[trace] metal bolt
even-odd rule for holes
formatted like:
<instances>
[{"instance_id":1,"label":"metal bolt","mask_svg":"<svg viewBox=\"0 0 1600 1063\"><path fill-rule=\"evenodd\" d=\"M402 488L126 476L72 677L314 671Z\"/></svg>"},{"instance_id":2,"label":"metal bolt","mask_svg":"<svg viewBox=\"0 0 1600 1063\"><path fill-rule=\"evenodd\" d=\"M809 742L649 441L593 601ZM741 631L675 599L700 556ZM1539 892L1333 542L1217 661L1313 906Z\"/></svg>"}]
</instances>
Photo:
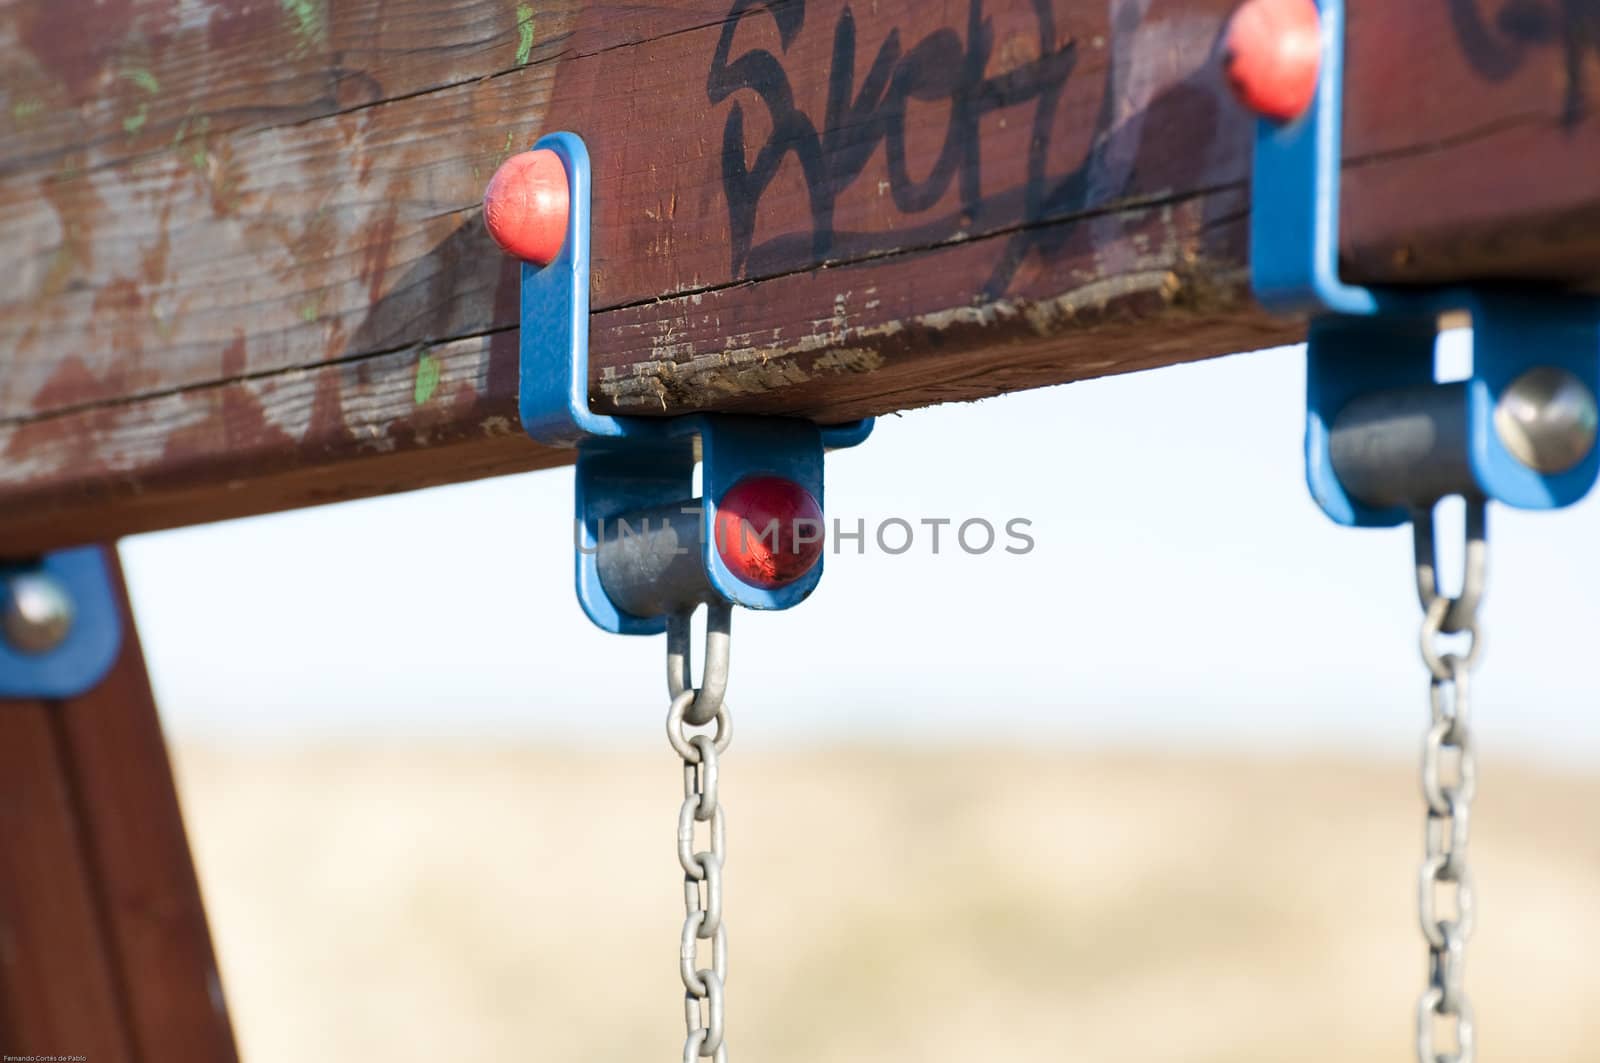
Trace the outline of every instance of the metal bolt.
<instances>
[{"instance_id":1,"label":"metal bolt","mask_svg":"<svg viewBox=\"0 0 1600 1063\"><path fill-rule=\"evenodd\" d=\"M1495 428L1502 443L1521 463L1545 475L1567 471L1585 459L1594 447L1600 422L1595 395L1577 376L1563 369L1539 366L1522 374L1503 392L1495 412Z\"/></svg>"},{"instance_id":2,"label":"metal bolt","mask_svg":"<svg viewBox=\"0 0 1600 1063\"><path fill-rule=\"evenodd\" d=\"M11 647L20 652L38 654L48 652L61 644L70 632L75 616L74 604L68 592L54 576L41 571L31 570L8 574L0 584L0 592L3 596L4 610L0 617L0 630Z\"/></svg>"}]
</instances>

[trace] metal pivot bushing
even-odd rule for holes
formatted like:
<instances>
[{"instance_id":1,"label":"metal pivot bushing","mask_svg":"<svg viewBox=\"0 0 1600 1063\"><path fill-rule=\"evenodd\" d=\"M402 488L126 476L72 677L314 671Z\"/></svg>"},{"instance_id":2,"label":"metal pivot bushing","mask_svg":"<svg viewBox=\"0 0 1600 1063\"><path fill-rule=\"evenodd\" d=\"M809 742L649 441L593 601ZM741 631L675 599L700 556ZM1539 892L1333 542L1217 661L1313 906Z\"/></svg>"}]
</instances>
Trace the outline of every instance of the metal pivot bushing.
<instances>
[{"instance_id":1,"label":"metal pivot bushing","mask_svg":"<svg viewBox=\"0 0 1600 1063\"><path fill-rule=\"evenodd\" d=\"M598 626L617 633L648 634L665 630L668 616L700 602L718 601L759 609L784 609L800 602L817 586L822 570L823 455L826 449L854 446L871 433L870 419L831 427L791 418L698 414L667 418L619 417L593 413L588 404L590 165L586 147L573 133L542 136L531 151L508 160L491 180L485 201L486 223L498 244L521 259L519 408L524 429L544 445L576 448L577 591L582 607ZM698 464L702 487L697 497L692 487Z\"/></svg>"},{"instance_id":2,"label":"metal pivot bushing","mask_svg":"<svg viewBox=\"0 0 1600 1063\"><path fill-rule=\"evenodd\" d=\"M1226 46L1229 77L1244 103L1259 115L1254 151L1251 226L1251 276L1256 298L1271 310L1308 314L1306 459L1308 484L1317 503L1339 523L1361 526L1396 526L1447 494L1479 497L1526 509L1558 508L1580 500L1600 475L1595 439L1595 395L1600 392L1600 301L1588 296L1479 288L1403 289L1356 286L1341 280L1338 261L1344 52L1344 0L1251 0L1239 10ZM1466 312L1474 330L1471 374L1463 381L1438 381L1435 349L1441 319Z\"/></svg>"}]
</instances>

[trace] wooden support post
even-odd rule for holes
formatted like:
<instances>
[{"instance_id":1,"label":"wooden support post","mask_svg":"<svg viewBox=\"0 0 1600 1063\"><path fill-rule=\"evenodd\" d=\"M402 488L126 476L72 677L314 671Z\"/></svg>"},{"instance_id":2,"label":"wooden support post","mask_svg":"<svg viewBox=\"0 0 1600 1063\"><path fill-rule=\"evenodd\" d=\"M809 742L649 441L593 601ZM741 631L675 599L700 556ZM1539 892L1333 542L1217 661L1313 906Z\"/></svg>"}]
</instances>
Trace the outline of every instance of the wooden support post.
<instances>
[{"instance_id":1,"label":"wooden support post","mask_svg":"<svg viewBox=\"0 0 1600 1063\"><path fill-rule=\"evenodd\" d=\"M122 652L108 678L87 694L64 702L0 701L0 1054L85 1058L92 1063L234 1063L237 1057L161 730L114 550L107 549L125 630Z\"/></svg>"}]
</instances>

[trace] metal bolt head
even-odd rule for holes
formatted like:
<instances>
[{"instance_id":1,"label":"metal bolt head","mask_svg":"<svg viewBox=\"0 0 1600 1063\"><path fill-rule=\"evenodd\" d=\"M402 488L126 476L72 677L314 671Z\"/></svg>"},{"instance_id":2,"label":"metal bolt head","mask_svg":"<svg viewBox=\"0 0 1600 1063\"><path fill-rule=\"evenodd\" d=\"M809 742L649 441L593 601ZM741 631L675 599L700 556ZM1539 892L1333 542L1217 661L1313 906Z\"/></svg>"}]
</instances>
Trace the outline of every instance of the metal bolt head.
<instances>
[{"instance_id":1,"label":"metal bolt head","mask_svg":"<svg viewBox=\"0 0 1600 1063\"><path fill-rule=\"evenodd\" d=\"M70 595L55 577L45 572L31 570L8 574L0 578L0 604L4 605L0 618L0 631L9 645L17 651L36 654L48 652L61 644L71 630L75 615L75 609Z\"/></svg>"},{"instance_id":2,"label":"metal bolt head","mask_svg":"<svg viewBox=\"0 0 1600 1063\"><path fill-rule=\"evenodd\" d=\"M1585 459L1595 445L1600 418L1595 395L1579 378L1566 370L1547 366L1530 369L1517 378L1501 396L1495 412L1495 430L1506 449L1521 463L1542 474L1555 474L1569 470Z\"/></svg>"}]
</instances>

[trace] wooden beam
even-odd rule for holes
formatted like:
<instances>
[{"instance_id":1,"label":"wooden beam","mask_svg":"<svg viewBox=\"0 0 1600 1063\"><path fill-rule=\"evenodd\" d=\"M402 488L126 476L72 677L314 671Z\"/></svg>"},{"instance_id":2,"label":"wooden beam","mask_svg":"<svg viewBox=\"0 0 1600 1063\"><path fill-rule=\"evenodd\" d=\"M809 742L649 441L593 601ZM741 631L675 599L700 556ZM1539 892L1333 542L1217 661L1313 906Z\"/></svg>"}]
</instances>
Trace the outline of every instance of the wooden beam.
<instances>
[{"instance_id":1,"label":"wooden beam","mask_svg":"<svg viewBox=\"0 0 1600 1063\"><path fill-rule=\"evenodd\" d=\"M78 1056L107 1063L234 1063L236 1057L211 944L161 731L114 551L107 551L126 635L121 653L109 676L90 693L63 702L0 702L0 970L0 1050L12 1056Z\"/></svg>"},{"instance_id":2,"label":"wooden beam","mask_svg":"<svg viewBox=\"0 0 1600 1063\"><path fill-rule=\"evenodd\" d=\"M107 19L90 0L27 0L0 13L0 52L20 73L3 87L0 217L14 260L0 291L0 553L548 465L567 459L521 439L515 413L516 273L485 237L476 203L494 166L549 128L581 132L596 158L591 400L598 409L644 415L715 409L842 419L1160 365L1297 339L1298 323L1263 315L1246 295L1249 123L1220 85L1216 41L1233 0L685 0L670 4L402 0L250 6L121 0ZM1488 279L1594 285L1600 245L1600 136L1589 106L1600 20L1557 0L1450 0L1432 5L1350 0L1344 257L1348 274L1370 283Z\"/></svg>"}]
</instances>

